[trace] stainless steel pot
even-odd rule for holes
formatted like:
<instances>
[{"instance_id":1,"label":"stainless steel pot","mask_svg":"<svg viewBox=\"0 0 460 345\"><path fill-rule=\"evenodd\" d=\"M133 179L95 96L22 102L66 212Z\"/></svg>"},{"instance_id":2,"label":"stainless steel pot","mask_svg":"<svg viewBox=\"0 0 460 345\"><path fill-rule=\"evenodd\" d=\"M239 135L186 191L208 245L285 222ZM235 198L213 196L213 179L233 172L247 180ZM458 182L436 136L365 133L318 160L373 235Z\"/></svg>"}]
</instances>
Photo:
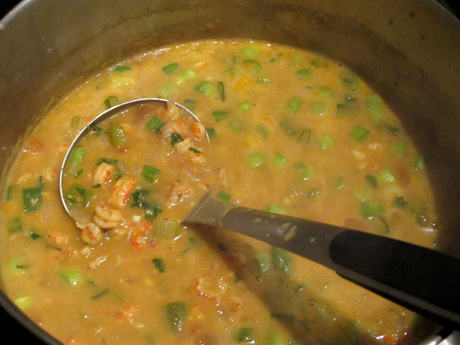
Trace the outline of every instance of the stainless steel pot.
<instances>
[{"instance_id":1,"label":"stainless steel pot","mask_svg":"<svg viewBox=\"0 0 460 345\"><path fill-rule=\"evenodd\" d=\"M460 82L460 23L434 0L321 0L62 0L25 0L0 22L0 166L6 171L13 158L17 144L47 109L76 84L98 69L132 54L166 44L204 38L243 37L266 40L316 50L349 65L372 84L391 104L402 117L403 123L413 136L421 152L429 158L431 182L436 186L436 200L440 218L438 248L460 257L459 232L460 214L455 208L460 204L460 135L460 100L458 89ZM0 291L0 304L31 331L49 344L60 344L25 317Z\"/></svg>"}]
</instances>

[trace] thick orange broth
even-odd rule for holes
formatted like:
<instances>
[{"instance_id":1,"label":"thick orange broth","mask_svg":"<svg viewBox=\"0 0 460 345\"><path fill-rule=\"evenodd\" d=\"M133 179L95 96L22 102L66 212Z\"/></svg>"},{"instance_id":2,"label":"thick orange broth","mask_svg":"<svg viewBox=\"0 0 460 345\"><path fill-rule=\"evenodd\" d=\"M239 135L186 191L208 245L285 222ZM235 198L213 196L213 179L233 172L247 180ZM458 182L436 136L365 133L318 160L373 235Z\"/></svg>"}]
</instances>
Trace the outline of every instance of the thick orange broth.
<instances>
[{"instance_id":1,"label":"thick orange broth","mask_svg":"<svg viewBox=\"0 0 460 345\"><path fill-rule=\"evenodd\" d=\"M47 114L27 138L8 175L1 212L0 268L5 292L34 321L66 344L272 344L394 344L407 342L416 318L413 313L345 280L324 267L249 238L218 229L184 226L181 222L206 190L218 199L243 206L276 212L374 233L432 247L436 234L436 216L433 198L424 163L396 115L368 84L343 65L310 51L264 42L244 40L210 40L165 47L123 61L86 81L67 96ZM65 198L81 218L77 224L67 215L59 200L57 176L66 150L79 131L98 114L115 104L143 97L157 97L170 100L168 107L139 106L98 124L78 146L70 167L66 166ZM169 116L175 101L194 111L200 123Z\"/></svg>"}]
</instances>

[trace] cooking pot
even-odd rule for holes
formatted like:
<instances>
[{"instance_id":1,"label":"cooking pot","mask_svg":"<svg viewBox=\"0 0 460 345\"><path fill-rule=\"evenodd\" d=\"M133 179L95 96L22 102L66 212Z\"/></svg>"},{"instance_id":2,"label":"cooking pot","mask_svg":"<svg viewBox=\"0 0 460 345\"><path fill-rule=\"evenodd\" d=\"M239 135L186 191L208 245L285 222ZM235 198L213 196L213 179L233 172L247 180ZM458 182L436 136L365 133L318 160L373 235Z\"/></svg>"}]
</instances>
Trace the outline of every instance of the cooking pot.
<instances>
[{"instance_id":1,"label":"cooking pot","mask_svg":"<svg viewBox=\"0 0 460 345\"><path fill-rule=\"evenodd\" d=\"M0 22L0 165L3 171L2 180L12 161L20 140L63 95L96 71L133 54L171 43L200 39L242 37L270 41L317 51L350 66L380 93L396 111L422 154L428 158L430 179L435 188L439 233L436 244L438 249L460 257L460 213L455 209L460 203L460 134L460 99L458 92L460 81L460 23L435 1L425 0L347 0L129 0L28 0L21 3ZM50 344L60 344L26 318L0 290L0 303L4 309L38 337Z\"/></svg>"}]
</instances>

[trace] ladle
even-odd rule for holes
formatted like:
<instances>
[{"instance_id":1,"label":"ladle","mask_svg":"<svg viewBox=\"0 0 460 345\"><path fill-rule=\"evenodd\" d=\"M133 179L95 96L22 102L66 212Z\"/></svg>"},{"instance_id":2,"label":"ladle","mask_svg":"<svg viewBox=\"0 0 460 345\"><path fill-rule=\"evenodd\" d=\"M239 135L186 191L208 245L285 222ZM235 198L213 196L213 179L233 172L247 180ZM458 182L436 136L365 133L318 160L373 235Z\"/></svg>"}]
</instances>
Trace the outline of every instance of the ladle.
<instances>
[{"instance_id":1,"label":"ladle","mask_svg":"<svg viewBox=\"0 0 460 345\"><path fill-rule=\"evenodd\" d=\"M316 262L336 271L340 275L351 281L445 325L460 329L460 259L423 247L381 236L293 217L250 209L215 200L206 193L183 222L183 223L208 225L234 231L276 246ZM92 126L103 119L134 105L149 102L169 102L163 99L147 98L132 101L115 106L100 114L81 131L69 147L60 171L59 186L61 200L68 214L73 217L64 199L63 187L64 167L71 151ZM176 105L198 121L197 117L186 108L176 103Z\"/></svg>"}]
</instances>

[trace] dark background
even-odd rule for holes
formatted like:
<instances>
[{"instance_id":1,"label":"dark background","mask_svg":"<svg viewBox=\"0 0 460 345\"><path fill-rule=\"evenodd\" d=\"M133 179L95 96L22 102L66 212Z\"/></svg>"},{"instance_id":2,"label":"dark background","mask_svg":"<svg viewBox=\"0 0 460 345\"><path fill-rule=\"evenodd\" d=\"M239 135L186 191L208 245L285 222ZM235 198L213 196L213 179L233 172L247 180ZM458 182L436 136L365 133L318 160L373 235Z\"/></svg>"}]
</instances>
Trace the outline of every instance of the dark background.
<instances>
[{"instance_id":1,"label":"dark background","mask_svg":"<svg viewBox=\"0 0 460 345\"><path fill-rule=\"evenodd\" d=\"M4 345L44 345L29 334L29 332L25 330L0 307L0 343ZM437 0L457 16L460 17L460 0ZM19 0L0 0L0 18L7 14L10 10L20 2Z\"/></svg>"}]
</instances>

